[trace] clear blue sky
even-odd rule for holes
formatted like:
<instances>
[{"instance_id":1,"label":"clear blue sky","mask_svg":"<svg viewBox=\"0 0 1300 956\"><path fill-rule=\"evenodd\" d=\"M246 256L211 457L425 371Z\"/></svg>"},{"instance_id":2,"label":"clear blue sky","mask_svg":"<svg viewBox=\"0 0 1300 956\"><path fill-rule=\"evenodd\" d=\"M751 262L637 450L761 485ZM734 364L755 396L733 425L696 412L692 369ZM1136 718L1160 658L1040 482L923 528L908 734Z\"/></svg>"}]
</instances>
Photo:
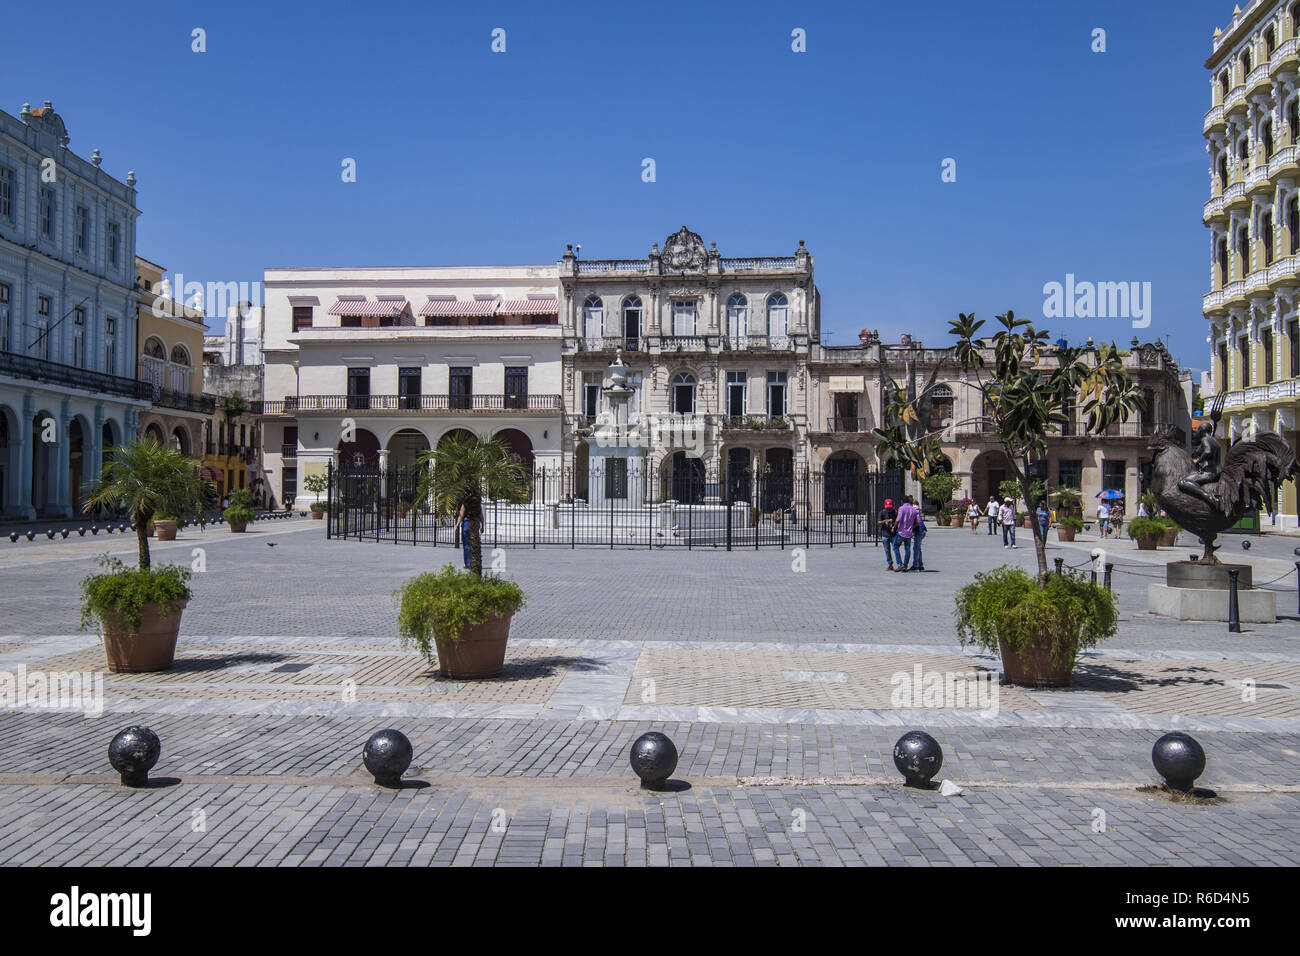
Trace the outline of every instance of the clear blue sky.
<instances>
[{"instance_id":1,"label":"clear blue sky","mask_svg":"<svg viewBox=\"0 0 1300 956\"><path fill-rule=\"evenodd\" d=\"M199 281L259 281L264 267L546 262L581 242L584 258L637 257L685 222L729 256L791 254L803 237L813 253L830 341L849 342L863 326L940 343L957 311L1041 313L1045 281L1151 281L1153 322L1143 337L1166 336L1183 365L1203 368L1208 357L1200 300L1209 283L1209 239L1199 214L1210 187L1200 121L1210 102L1205 61L1213 28L1231 20L1232 1L832 3L339 3L75 3L13 4L7 9L0 82L6 112L50 98L69 126L72 149L85 157L100 147L108 172L139 177L139 253ZM1129 321L1061 319L1046 324L1069 337L1132 338ZM356 158L358 182L341 182L342 158ZM506 29L507 53L490 52L491 30ZM807 30L807 53L790 51L793 28ZM206 29L207 53L190 52L194 27ZM1094 27L1106 29L1107 53L1089 50ZM957 160L957 182L939 181L945 157ZM657 183L641 182L642 158L657 162Z\"/></svg>"}]
</instances>

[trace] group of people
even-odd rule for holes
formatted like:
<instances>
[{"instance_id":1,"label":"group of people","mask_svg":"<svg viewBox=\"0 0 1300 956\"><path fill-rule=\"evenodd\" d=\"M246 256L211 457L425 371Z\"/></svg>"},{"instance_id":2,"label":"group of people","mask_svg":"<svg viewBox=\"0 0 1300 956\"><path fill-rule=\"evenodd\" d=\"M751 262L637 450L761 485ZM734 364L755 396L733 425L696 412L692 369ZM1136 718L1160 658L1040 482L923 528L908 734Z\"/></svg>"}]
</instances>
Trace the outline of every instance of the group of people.
<instances>
[{"instance_id":1,"label":"group of people","mask_svg":"<svg viewBox=\"0 0 1300 956\"><path fill-rule=\"evenodd\" d=\"M886 499L878 517L878 522L887 560L887 570L900 572L915 571L925 571L922 555L922 542L927 532L923 514L916 506L912 495L906 495L896 509L893 499Z\"/></svg>"},{"instance_id":2,"label":"group of people","mask_svg":"<svg viewBox=\"0 0 1300 956\"><path fill-rule=\"evenodd\" d=\"M1019 520L1014 500L1010 497L1005 497L1000 503L996 496L991 496L985 508L981 509L977 502L972 501L967 512L967 516L972 534L977 534L981 524L981 519L987 519L987 533L994 536L1000 527L1004 548L1017 548L1015 534L1017 525ZM1040 501L1036 516L1040 524L1044 540L1054 516Z\"/></svg>"}]
</instances>

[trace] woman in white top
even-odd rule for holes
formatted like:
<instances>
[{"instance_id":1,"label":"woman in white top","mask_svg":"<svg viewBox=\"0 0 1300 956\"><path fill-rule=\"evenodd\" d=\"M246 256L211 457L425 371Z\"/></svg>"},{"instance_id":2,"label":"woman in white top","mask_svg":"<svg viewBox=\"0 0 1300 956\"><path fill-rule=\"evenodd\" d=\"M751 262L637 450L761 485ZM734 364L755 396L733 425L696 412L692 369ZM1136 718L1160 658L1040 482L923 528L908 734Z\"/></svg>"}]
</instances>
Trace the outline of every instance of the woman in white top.
<instances>
[{"instance_id":1,"label":"woman in white top","mask_svg":"<svg viewBox=\"0 0 1300 956\"><path fill-rule=\"evenodd\" d=\"M967 513L967 518L970 525L972 534L977 533L979 526L979 520L982 514L978 504L974 501L971 501Z\"/></svg>"},{"instance_id":2,"label":"woman in white top","mask_svg":"<svg viewBox=\"0 0 1300 956\"><path fill-rule=\"evenodd\" d=\"M998 523L999 501L991 495L985 511L988 523L988 535L994 535Z\"/></svg>"}]
</instances>

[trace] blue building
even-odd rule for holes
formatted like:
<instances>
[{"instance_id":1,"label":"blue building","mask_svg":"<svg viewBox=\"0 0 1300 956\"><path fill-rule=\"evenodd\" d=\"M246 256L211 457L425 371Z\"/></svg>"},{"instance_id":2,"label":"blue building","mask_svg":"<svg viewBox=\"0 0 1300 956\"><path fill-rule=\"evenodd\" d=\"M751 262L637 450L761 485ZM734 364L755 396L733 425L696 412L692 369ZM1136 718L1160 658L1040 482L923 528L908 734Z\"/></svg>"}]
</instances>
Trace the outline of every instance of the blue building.
<instances>
[{"instance_id":1,"label":"blue building","mask_svg":"<svg viewBox=\"0 0 1300 956\"><path fill-rule=\"evenodd\" d=\"M99 474L105 450L136 437L141 412L150 405L147 384L136 379L137 330L135 177L129 172L124 183L103 171L97 149L89 161L71 152L65 124L47 100L42 108L23 107L17 117L0 110L0 514L7 518L73 515L78 509L86 484Z\"/></svg>"}]
</instances>

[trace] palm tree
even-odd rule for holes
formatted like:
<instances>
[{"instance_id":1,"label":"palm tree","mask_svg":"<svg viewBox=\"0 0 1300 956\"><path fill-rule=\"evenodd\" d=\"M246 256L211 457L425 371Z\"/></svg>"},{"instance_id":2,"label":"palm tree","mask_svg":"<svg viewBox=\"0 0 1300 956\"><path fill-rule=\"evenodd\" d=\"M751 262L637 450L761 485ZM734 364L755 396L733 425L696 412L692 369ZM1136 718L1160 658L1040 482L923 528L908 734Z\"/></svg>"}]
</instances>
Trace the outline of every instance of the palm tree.
<instances>
[{"instance_id":1,"label":"palm tree","mask_svg":"<svg viewBox=\"0 0 1300 956\"><path fill-rule=\"evenodd\" d=\"M201 514L208 484L201 476L196 463L173 449L160 445L151 436L111 450L112 457L105 464L99 480L89 493L82 509L88 513L101 504L113 509L120 504L124 506L137 533L139 565L142 570L149 568L151 563L148 542L148 524L158 514Z\"/></svg>"},{"instance_id":2,"label":"palm tree","mask_svg":"<svg viewBox=\"0 0 1300 956\"><path fill-rule=\"evenodd\" d=\"M463 515L469 522L470 566L475 575L482 576L481 529L483 496L517 502L526 500L530 491L523 466L504 443L496 440L458 434L447 437L433 450L422 453L417 460L419 479L416 495L417 502L429 502L435 514L458 516Z\"/></svg>"}]
</instances>

